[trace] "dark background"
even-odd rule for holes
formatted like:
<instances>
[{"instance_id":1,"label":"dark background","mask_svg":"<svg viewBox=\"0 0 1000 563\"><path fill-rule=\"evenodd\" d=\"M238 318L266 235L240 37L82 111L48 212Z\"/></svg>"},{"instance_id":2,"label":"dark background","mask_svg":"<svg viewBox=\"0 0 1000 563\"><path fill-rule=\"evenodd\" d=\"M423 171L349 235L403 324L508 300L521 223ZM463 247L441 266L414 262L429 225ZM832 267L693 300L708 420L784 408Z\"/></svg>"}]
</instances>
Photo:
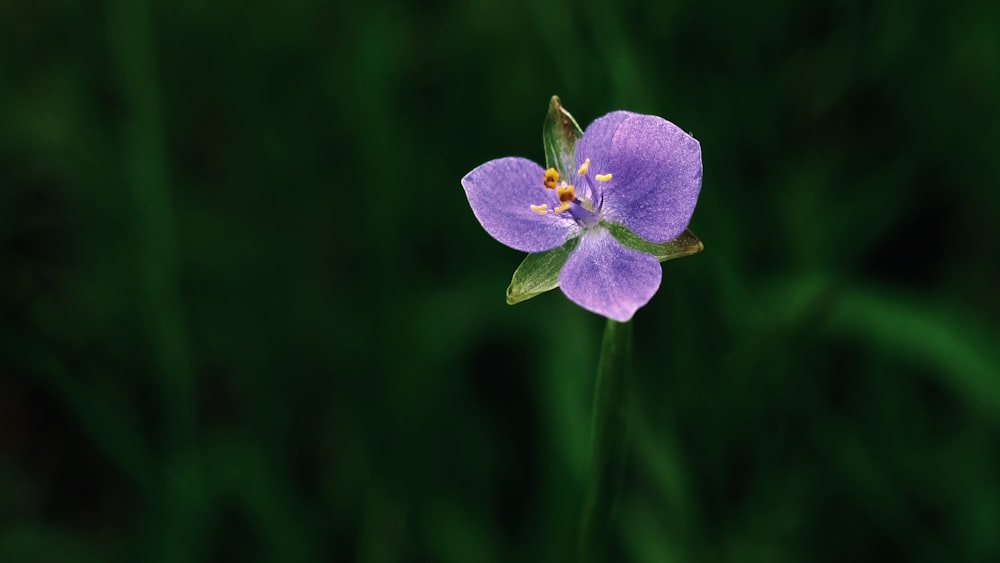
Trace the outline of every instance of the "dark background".
<instances>
[{"instance_id":1,"label":"dark background","mask_svg":"<svg viewBox=\"0 0 1000 563\"><path fill-rule=\"evenodd\" d=\"M557 291L509 308L503 292L522 255L493 241L474 220L458 180L483 161L512 154L542 160L541 127L550 95L557 93L583 126L615 108L661 115L693 134L703 147L704 184L691 227L706 244L703 254L665 264L661 290L635 317L634 432L610 561L1000 561L1000 353L998 349L1000 242L1000 3L720 1L522 2L199 2L7 0L0 10L0 562L417 561L444 562L571 561L587 466L590 399L603 319L575 307Z\"/></svg>"}]
</instances>

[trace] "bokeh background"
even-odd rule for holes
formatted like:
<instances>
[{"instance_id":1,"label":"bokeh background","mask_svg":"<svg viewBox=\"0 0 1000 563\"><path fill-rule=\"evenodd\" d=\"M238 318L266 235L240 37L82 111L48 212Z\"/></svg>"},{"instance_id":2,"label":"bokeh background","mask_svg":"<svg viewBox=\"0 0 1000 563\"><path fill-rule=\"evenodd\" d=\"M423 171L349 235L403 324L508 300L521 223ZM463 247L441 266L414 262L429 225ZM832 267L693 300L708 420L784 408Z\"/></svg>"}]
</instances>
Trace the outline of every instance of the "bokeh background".
<instances>
[{"instance_id":1,"label":"bokeh background","mask_svg":"<svg viewBox=\"0 0 1000 563\"><path fill-rule=\"evenodd\" d=\"M575 307L556 291L510 308L503 293L522 256L484 234L469 209L458 180L483 161L512 154L542 160L541 127L550 95L557 94L582 125L616 108L664 116L695 135L703 147L705 184L690 228L706 243L703 254L665 264L662 290L635 316L634 432L608 560L625 562L1000 561L1000 251L1000 47L1000 4L993 2L730 2L694 0L596 2L413 0L257 2L0 1L0 562L426 561L446 563L572 560L587 468L591 394L603 319Z\"/></svg>"}]
</instances>

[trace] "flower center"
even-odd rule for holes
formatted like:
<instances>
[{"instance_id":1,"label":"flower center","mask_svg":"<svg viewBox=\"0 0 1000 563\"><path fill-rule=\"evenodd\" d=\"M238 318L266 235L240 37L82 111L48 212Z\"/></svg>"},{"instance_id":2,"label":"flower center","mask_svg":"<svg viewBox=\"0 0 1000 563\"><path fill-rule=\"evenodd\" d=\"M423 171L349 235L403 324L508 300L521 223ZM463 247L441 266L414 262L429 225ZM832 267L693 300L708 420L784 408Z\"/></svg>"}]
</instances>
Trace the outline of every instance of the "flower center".
<instances>
[{"instance_id":1,"label":"flower center","mask_svg":"<svg viewBox=\"0 0 1000 563\"><path fill-rule=\"evenodd\" d=\"M546 189L555 191L555 206L550 211L548 204L530 205L531 211L544 216L551 213L556 216L573 219L583 227L591 227L600 223L600 201L595 205L587 195L579 196L574 185L561 180L558 171L553 168L548 168L543 175L543 185ZM592 182L588 174L591 159L586 159L577 171L578 176L591 188L584 188L584 194L596 194ZM611 180L612 174L597 174L592 177L597 181L602 183Z\"/></svg>"}]
</instances>

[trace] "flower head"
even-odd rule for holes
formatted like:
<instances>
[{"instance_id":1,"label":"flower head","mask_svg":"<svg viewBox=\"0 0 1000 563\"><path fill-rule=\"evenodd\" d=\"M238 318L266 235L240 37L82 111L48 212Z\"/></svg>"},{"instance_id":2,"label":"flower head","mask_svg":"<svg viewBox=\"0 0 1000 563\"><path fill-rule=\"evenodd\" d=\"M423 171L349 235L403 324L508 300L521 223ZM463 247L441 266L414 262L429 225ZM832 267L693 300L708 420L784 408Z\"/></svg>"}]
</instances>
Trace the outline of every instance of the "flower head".
<instances>
[{"instance_id":1,"label":"flower head","mask_svg":"<svg viewBox=\"0 0 1000 563\"><path fill-rule=\"evenodd\" d=\"M554 168L545 169L528 159L513 157L492 160L472 170L461 181L474 214L489 235L511 248L532 253L552 250L575 238L579 239L558 275L558 285L566 296L581 307L620 322L626 321L656 293L661 281L662 270L657 257L623 245L608 229L617 224L651 243L663 243L675 239L687 228L700 191L702 172L700 145L695 139L670 122L656 116L617 111L595 120L575 143L573 168L562 174Z\"/></svg>"}]
</instances>

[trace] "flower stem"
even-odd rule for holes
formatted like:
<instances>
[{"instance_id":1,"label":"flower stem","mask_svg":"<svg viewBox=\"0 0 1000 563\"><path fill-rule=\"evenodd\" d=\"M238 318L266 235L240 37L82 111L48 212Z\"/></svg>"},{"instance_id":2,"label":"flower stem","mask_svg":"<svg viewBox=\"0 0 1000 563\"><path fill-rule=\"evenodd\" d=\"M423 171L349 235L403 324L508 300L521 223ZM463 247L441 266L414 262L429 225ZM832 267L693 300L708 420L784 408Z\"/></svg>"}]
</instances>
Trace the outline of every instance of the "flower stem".
<instances>
[{"instance_id":1,"label":"flower stem","mask_svg":"<svg viewBox=\"0 0 1000 563\"><path fill-rule=\"evenodd\" d=\"M578 560L582 563L600 561L606 544L623 479L626 460L628 425L628 374L631 368L632 330L631 322L620 323L609 319L605 327L594 393L591 435L591 467L581 522Z\"/></svg>"}]
</instances>

